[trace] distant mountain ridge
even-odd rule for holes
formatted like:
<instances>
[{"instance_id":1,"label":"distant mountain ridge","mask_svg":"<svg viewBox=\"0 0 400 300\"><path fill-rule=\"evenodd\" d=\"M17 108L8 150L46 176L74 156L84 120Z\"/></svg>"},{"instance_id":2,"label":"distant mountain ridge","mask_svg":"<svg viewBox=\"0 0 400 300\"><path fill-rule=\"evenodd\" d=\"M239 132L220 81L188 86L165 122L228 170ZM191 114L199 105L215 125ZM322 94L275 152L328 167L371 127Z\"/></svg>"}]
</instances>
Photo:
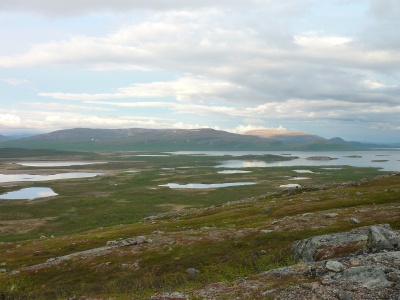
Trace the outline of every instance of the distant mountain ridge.
<instances>
[{"instance_id":1,"label":"distant mountain ridge","mask_svg":"<svg viewBox=\"0 0 400 300\"><path fill-rule=\"evenodd\" d=\"M264 138L268 138L288 143L297 144L305 143L313 141L325 141L327 140L317 135L314 135L299 131L292 131L277 129L258 129L254 130L248 131L243 134L248 135L256 136Z\"/></svg>"},{"instance_id":2,"label":"distant mountain ridge","mask_svg":"<svg viewBox=\"0 0 400 300\"><path fill-rule=\"evenodd\" d=\"M214 151L219 150L262 150L266 151L281 150L301 150L305 151L320 150L347 150L364 149L372 146L354 142L347 142L339 138L329 140L322 137L301 132L291 132L282 134L282 132L272 132L268 134L257 131L244 134L238 134L211 129L155 129L135 128L123 129L104 129L74 128L46 133L14 140L0 141L0 147L16 147L21 148L90 151L113 151L117 150L146 151L169 151L192 150Z\"/></svg>"}]
</instances>

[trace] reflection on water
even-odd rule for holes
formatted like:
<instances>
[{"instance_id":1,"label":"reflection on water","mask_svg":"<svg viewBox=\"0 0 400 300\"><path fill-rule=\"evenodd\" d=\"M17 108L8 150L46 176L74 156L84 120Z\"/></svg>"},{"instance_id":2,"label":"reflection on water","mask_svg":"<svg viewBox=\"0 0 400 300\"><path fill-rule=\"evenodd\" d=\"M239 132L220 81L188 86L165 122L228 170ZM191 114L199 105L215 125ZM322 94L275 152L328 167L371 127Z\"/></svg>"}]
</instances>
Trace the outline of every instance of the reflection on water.
<instances>
[{"instance_id":1,"label":"reflection on water","mask_svg":"<svg viewBox=\"0 0 400 300\"><path fill-rule=\"evenodd\" d=\"M32 162L16 162L14 163L22 166L37 167L57 167L76 166L83 165L102 164L107 162L92 162L62 161L36 161Z\"/></svg>"},{"instance_id":2,"label":"reflection on water","mask_svg":"<svg viewBox=\"0 0 400 300\"><path fill-rule=\"evenodd\" d=\"M70 173L65 173L50 175L42 175L20 174L0 174L0 183L10 182L33 181L42 181L57 180L64 179L85 178L94 177L98 175L101 175L103 173L92 173L76 172L72 172Z\"/></svg>"},{"instance_id":3,"label":"reflection on water","mask_svg":"<svg viewBox=\"0 0 400 300\"><path fill-rule=\"evenodd\" d=\"M253 185L256 183L252 182L236 182L234 183L224 183L204 184L195 183L191 184L180 184L172 183L161 185L158 186L164 187L168 187L172 189L200 189L217 188L234 186Z\"/></svg>"},{"instance_id":4,"label":"reflection on water","mask_svg":"<svg viewBox=\"0 0 400 300\"><path fill-rule=\"evenodd\" d=\"M268 167L268 163L264 161L259 161L233 160L226 160L228 161L224 161L219 165L215 167L220 168L245 168L264 167Z\"/></svg>"},{"instance_id":5,"label":"reflection on water","mask_svg":"<svg viewBox=\"0 0 400 300\"><path fill-rule=\"evenodd\" d=\"M5 193L5 194L0 195L0 199L9 200L33 200L35 199L49 197L59 195L53 191L53 190L49 188L38 187L34 187L32 188L25 188L17 191Z\"/></svg>"}]
</instances>

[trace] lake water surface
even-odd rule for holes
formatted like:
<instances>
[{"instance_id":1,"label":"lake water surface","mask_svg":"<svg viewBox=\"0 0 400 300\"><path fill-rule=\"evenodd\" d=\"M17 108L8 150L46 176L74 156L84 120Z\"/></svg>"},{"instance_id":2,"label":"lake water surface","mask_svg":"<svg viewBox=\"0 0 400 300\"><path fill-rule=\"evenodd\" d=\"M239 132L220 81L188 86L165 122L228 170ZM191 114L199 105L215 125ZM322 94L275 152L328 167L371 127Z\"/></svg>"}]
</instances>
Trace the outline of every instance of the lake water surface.
<instances>
[{"instance_id":1,"label":"lake water surface","mask_svg":"<svg viewBox=\"0 0 400 300\"><path fill-rule=\"evenodd\" d=\"M33 200L35 199L49 197L59 195L53 191L53 190L49 188L39 187L33 187L31 188L26 188L16 191L10 192L0 195L0 199L7 200Z\"/></svg>"},{"instance_id":2,"label":"lake water surface","mask_svg":"<svg viewBox=\"0 0 400 300\"><path fill-rule=\"evenodd\" d=\"M384 171L400 171L400 150L372 150L368 151L312 151L308 152L302 151L188 151L174 152L174 154L220 156L229 155L238 158L233 158L232 160L222 161L218 168L226 168L230 169L241 168L266 167L293 166L342 166L367 167L373 167L382 169ZM256 160L240 160L240 156L247 155L263 155L265 154L282 155L286 157L294 156L299 158L287 161L280 161L268 162ZM324 156L334 158L334 160L310 160L306 158L314 156Z\"/></svg>"},{"instance_id":3,"label":"lake water surface","mask_svg":"<svg viewBox=\"0 0 400 300\"><path fill-rule=\"evenodd\" d=\"M89 162L69 161L33 161L31 162L15 162L15 164L22 165L22 166L39 167L57 167L76 166L83 165L102 164L107 162Z\"/></svg>"},{"instance_id":4,"label":"lake water surface","mask_svg":"<svg viewBox=\"0 0 400 300\"><path fill-rule=\"evenodd\" d=\"M87 178L94 177L98 175L101 175L103 173L94 173L76 172L72 172L70 173L64 173L49 175L42 175L20 174L0 174L0 183L13 182L19 182L42 181L46 181L55 180L68 179L83 178Z\"/></svg>"},{"instance_id":5,"label":"lake water surface","mask_svg":"<svg viewBox=\"0 0 400 300\"><path fill-rule=\"evenodd\" d=\"M256 183L252 182L236 182L232 183L223 183L205 184L197 183L187 184L183 184L171 183L163 185L159 185L159 186L164 187L168 187L172 189L201 189L218 188L236 186L250 185L254 185Z\"/></svg>"}]
</instances>

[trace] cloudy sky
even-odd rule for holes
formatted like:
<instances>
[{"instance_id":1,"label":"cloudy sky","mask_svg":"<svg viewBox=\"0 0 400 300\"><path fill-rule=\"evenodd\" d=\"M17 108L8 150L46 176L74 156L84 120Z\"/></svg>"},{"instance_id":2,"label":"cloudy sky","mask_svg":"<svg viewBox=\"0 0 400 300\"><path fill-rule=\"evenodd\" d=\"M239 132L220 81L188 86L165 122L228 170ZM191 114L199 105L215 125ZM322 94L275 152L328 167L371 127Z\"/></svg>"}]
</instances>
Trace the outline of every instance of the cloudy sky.
<instances>
[{"instance_id":1,"label":"cloudy sky","mask_svg":"<svg viewBox=\"0 0 400 300\"><path fill-rule=\"evenodd\" d=\"M207 127L240 133L253 128L277 128L303 131L329 138L339 136L349 140L383 142L400 142L400 0L173 0L14 0L0 2L0 134L7 135L81 127L98 128L196 128Z\"/></svg>"}]
</instances>

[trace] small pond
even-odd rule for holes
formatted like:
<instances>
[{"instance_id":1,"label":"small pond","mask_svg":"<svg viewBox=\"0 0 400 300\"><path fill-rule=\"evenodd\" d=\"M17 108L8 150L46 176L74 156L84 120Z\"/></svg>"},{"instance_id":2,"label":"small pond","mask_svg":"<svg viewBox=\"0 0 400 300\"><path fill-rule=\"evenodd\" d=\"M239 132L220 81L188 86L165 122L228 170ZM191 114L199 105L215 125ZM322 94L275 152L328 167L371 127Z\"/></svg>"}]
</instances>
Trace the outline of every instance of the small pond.
<instances>
[{"instance_id":1,"label":"small pond","mask_svg":"<svg viewBox=\"0 0 400 300\"><path fill-rule=\"evenodd\" d=\"M224 183L204 184L199 183L185 184L170 183L168 184L160 185L158 186L164 187L168 187L172 189L201 189L218 188L236 186L250 185L254 185L256 183L252 182L235 182L233 183Z\"/></svg>"},{"instance_id":2,"label":"small pond","mask_svg":"<svg viewBox=\"0 0 400 300\"><path fill-rule=\"evenodd\" d=\"M299 173L315 173L313 171L304 169L305 170L301 169L298 169L300 170L293 170L294 172Z\"/></svg>"},{"instance_id":3,"label":"small pond","mask_svg":"<svg viewBox=\"0 0 400 300\"><path fill-rule=\"evenodd\" d=\"M87 178L94 177L98 175L101 175L103 173L94 173L76 172L73 172L69 173L64 173L49 175L42 175L20 174L0 174L0 183L12 182L41 181L59 180L64 179Z\"/></svg>"},{"instance_id":4,"label":"small pond","mask_svg":"<svg viewBox=\"0 0 400 300\"><path fill-rule=\"evenodd\" d=\"M33 187L31 188L26 188L16 191L10 192L0 195L0 199L9 200L32 200L40 198L44 198L59 195L53 191L53 190L49 188L39 187Z\"/></svg>"},{"instance_id":5,"label":"small pond","mask_svg":"<svg viewBox=\"0 0 400 300\"><path fill-rule=\"evenodd\" d=\"M224 170L222 171L218 171L219 174L242 174L251 173L251 171L237 170Z\"/></svg>"}]
</instances>

